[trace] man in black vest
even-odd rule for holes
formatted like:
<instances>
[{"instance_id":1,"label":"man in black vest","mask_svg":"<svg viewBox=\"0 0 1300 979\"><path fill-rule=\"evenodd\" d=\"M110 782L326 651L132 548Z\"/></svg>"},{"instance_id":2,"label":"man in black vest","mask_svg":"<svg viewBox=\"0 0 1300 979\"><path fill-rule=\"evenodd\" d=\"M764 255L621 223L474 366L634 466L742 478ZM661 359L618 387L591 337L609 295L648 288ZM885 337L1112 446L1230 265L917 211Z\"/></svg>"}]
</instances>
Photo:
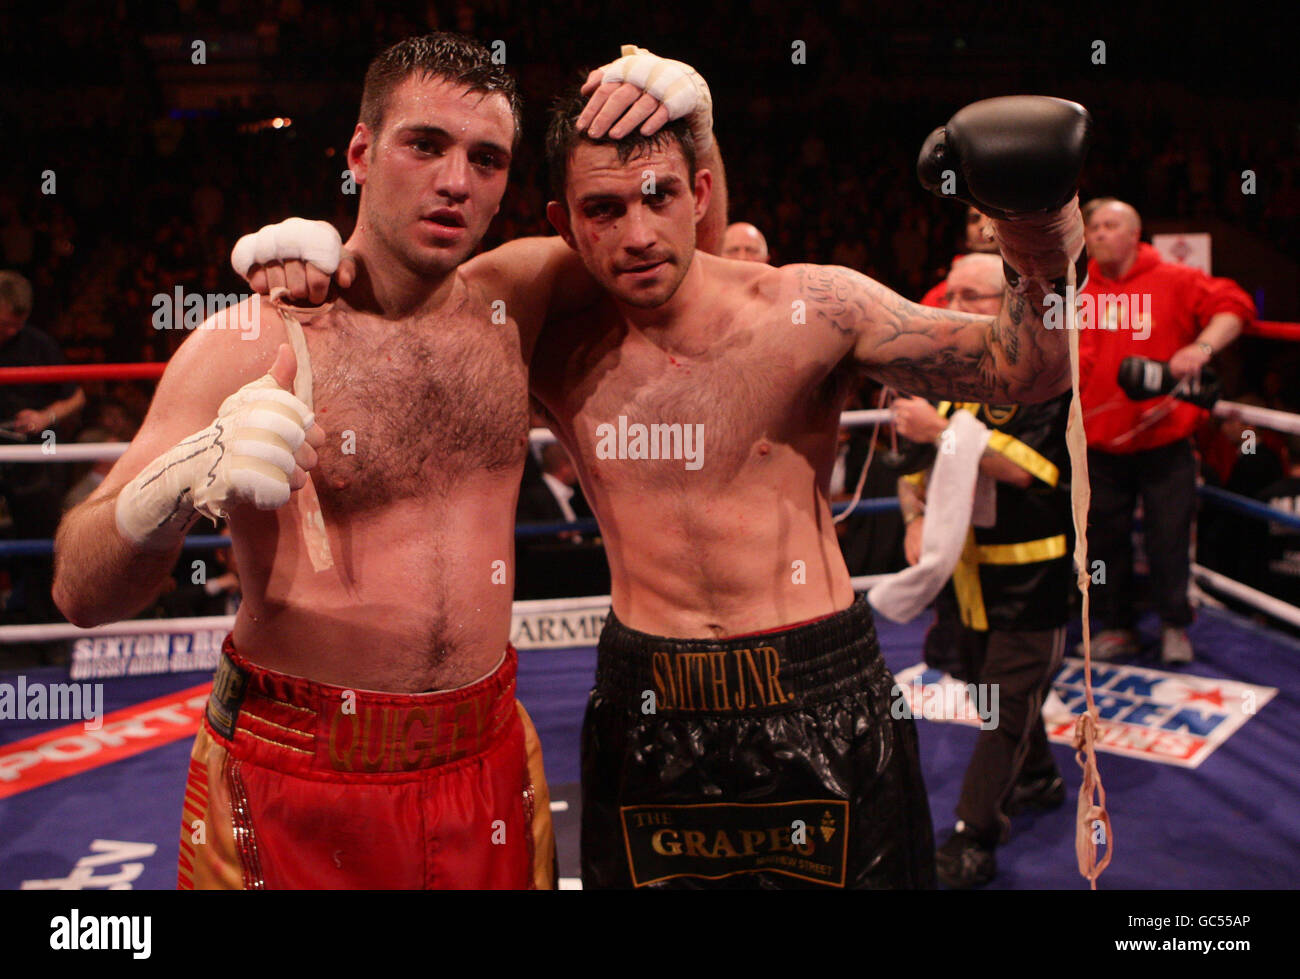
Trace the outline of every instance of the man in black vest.
<instances>
[{"instance_id":1,"label":"man in black vest","mask_svg":"<svg viewBox=\"0 0 1300 979\"><path fill-rule=\"evenodd\" d=\"M895 401L895 423L901 436L922 443L940 440L954 411L968 410L993 432L980 464L981 473L996 480L996 521L991 528L972 528L952 578L936 601L938 616L926 640L928 663L932 653L955 665L950 671L963 682L997 685L995 726L981 731L963 783L954 833L937 851L937 877L949 887L966 888L987 884L996 872L995 847L1008 839L1011 815L1025 807L1055 808L1065 800L1064 784L1050 752L1041 713L1052 679L1062 663L1072 570L1072 533L1065 429L1070 396L1068 392L1039 405L1011 405L940 402L937 409L919 397ZM981 314L1001 293L1001 262L996 256L972 255L957 261L948 283L976 276L978 288L949 288L947 306ZM905 549L909 563L917 563L924 520L925 471L899 480L906 530Z\"/></svg>"}]
</instances>

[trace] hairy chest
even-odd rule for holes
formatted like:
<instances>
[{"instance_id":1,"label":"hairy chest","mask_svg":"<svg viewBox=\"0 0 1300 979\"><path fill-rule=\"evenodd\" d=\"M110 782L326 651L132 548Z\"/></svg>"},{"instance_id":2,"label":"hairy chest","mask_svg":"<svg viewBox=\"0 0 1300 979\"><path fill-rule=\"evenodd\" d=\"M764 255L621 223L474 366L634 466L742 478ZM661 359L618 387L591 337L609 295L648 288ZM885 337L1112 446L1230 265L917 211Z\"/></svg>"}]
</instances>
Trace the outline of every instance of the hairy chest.
<instances>
[{"instance_id":1,"label":"hairy chest","mask_svg":"<svg viewBox=\"0 0 1300 979\"><path fill-rule=\"evenodd\" d=\"M607 330L598 339L576 344L562 367L547 372L552 404L558 405L562 424L570 431L584 465L596 480L631 485L712 486L734 478L750 460L763 461L775 443L788 441L824 423L831 400L825 372L802 356L792 338L780 338L761 326L728 328L724 338L695 353L673 353L625 331Z\"/></svg>"},{"instance_id":2,"label":"hairy chest","mask_svg":"<svg viewBox=\"0 0 1300 979\"><path fill-rule=\"evenodd\" d=\"M489 317L460 316L439 322L395 324L344 315L332 315L328 323L305 330L312 363L315 410L326 437L313 480L325 506L344 511L371 509L396 500L451 492L458 479L477 472L504 473L521 464L527 440L527 379L516 332L511 324L492 325Z\"/></svg>"}]
</instances>

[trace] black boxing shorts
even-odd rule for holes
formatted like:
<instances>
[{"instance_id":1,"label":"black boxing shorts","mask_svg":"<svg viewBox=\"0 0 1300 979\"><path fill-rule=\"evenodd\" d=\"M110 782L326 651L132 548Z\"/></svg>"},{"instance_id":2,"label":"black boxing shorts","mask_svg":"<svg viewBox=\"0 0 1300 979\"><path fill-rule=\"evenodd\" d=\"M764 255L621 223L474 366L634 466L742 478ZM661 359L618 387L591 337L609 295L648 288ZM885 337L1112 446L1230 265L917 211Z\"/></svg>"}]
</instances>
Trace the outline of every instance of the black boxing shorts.
<instances>
[{"instance_id":1,"label":"black boxing shorts","mask_svg":"<svg viewBox=\"0 0 1300 979\"><path fill-rule=\"evenodd\" d=\"M581 859L583 888L930 888L935 883L933 832L913 720L891 716L893 677L882 659L869 605L861 595L850 608L810 623L720 640L666 639L631 630L610 614L599 641L596 684L588 703L583 730Z\"/></svg>"}]
</instances>

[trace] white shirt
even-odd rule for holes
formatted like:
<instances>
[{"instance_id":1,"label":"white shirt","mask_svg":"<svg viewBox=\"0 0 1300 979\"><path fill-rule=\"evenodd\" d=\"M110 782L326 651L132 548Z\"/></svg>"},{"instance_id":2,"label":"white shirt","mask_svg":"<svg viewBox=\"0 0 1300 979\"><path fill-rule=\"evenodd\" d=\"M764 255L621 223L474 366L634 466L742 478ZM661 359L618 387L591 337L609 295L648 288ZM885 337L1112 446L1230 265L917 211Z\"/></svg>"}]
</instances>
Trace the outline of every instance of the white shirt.
<instances>
[{"instance_id":1,"label":"white shirt","mask_svg":"<svg viewBox=\"0 0 1300 979\"><path fill-rule=\"evenodd\" d=\"M575 522L577 518L570 502L575 490L549 473L543 473L542 478L560 507L566 522Z\"/></svg>"},{"instance_id":2,"label":"white shirt","mask_svg":"<svg viewBox=\"0 0 1300 979\"><path fill-rule=\"evenodd\" d=\"M847 457L850 443L846 442L838 448L838 449L829 484L829 494L832 499L841 494L847 492L846 482L847 470Z\"/></svg>"}]
</instances>

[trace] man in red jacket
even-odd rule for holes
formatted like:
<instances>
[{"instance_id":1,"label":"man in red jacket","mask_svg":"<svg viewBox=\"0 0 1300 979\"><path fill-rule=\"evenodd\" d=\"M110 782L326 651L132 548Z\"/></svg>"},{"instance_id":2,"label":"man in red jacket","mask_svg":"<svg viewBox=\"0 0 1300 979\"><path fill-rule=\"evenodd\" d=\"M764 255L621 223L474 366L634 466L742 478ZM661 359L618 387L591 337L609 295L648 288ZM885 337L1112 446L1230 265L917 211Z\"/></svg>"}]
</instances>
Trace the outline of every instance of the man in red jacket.
<instances>
[{"instance_id":1,"label":"man in red jacket","mask_svg":"<svg viewBox=\"0 0 1300 979\"><path fill-rule=\"evenodd\" d=\"M1124 357L1137 356L1168 362L1174 377L1194 376L1256 316L1250 297L1229 279L1213 278L1192 267L1164 262L1153 247L1139 241L1142 220L1133 206L1109 197L1090 202L1084 211L1089 264L1087 285L1081 293L1080 330L1081 394L1089 452L1092 500L1089 520L1090 558L1104 562L1104 585L1098 578L1093 601L1103 629L1093 640L1093 655L1099 659L1117 659L1137 653L1132 596L1132 525L1135 500L1141 495L1153 602L1162 622L1162 659L1166 664L1191 662L1192 648L1184 630L1193 618L1188 598L1190 536L1195 507L1195 462L1191 436L1206 416L1204 409L1167 397L1134 402L1118 387L1118 371Z\"/></svg>"}]
</instances>

